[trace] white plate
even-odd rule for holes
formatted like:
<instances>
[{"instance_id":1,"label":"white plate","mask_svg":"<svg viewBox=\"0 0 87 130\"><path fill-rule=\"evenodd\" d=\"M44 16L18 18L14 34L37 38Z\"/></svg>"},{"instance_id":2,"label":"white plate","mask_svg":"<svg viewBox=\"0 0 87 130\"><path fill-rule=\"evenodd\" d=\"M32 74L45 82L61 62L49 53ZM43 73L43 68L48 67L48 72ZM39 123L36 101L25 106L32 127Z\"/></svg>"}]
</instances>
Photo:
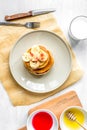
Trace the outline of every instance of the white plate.
<instances>
[{"instance_id":1,"label":"white plate","mask_svg":"<svg viewBox=\"0 0 87 130\"><path fill-rule=\"evenodd\" d=\"M67 79L71 71L71 65L72 67L71 59L71 55L69 49L61 38L55 34L51 32L47 31L39 30L41 31L34 31L25 35L18 40L14 46L10 54L10 56L9 63L11 72L14 78L17 82L19 85L28 90L33 92L42 93L49 92L56 89L62 85ZM54 59L54 64L50 71L46 74L42 76L35 76L29 73L27 69L25 68L23 63L22 58L23 53L31 47L34 45L41 45L46 47L46 48L52 52Z\"/></svg>"}]
</instances>

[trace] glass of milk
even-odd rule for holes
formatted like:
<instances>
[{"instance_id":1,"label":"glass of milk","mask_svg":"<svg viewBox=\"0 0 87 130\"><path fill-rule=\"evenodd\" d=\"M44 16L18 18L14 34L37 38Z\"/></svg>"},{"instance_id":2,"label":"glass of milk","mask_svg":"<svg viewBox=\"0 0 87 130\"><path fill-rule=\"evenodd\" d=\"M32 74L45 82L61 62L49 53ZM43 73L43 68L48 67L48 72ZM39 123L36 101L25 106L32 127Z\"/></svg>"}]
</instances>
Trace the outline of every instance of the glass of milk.
<instances>
[{"instance_id":1,"label":"glass of milk","mask_svg":"<svg viewBox=\"0 0 87 130\"><path fill-rule=\"evenodd\" d=\"M72 39L80 41L80 40L84 40L87 39L87 16L78 16L74 18L71 22L69 28L69 34Z\"/></svg>"}]
</instances>

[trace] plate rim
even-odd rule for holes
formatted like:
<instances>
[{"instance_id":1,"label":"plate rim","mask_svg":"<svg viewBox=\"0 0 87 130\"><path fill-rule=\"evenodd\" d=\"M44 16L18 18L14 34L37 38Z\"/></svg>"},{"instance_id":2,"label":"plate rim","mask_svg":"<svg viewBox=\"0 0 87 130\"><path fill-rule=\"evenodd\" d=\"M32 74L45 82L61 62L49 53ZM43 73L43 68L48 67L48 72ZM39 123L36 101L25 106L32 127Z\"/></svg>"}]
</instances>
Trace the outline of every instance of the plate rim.
<instances>
[{"instance_id":1,"label":"plate rim","mask_svg":"<svg viewBox=\"0 0 87 130\"><path fill-rule=\"evenodd\" d=\"M16 40L16 41L13 45L10 51L9 58L9 66L11 74L14 79L18 84L19 85L21 85L19 86L30 92L42 94L42 93L45 94L43 93L48 93L54 91L59 88L62 86L60 85L63 85L67 80L71 72L72 68L72 57L70 49L71 50L70 48L66 43L60 36L55 33L51 31L45 30L33 30L35 31L28 32L18 38L18 40ZM68 74L65 80L57 87L55 87L55 88L48 91L40 91L28 89L27 87L18 82L14 75L12 71L11 62L11 58L12 52L15 47L21 39L28 35L33 33L37 33L38 32L45 32L53 35L60 39L65 45L68 51L70 59L70 64L71 62L70 67L70 69Z\"/></svg>"}]
</instances>

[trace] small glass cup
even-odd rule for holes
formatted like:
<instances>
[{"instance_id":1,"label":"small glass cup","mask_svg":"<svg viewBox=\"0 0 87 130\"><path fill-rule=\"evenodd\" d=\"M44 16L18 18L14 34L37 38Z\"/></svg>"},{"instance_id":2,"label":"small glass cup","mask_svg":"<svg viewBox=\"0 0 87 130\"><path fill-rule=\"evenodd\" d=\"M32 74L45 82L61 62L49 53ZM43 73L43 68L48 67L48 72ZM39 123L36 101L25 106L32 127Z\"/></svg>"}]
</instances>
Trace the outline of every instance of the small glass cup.
<instances>
[{"instance_id":1,"label":"small glass cup","mask_svg":"<svg viewBox=\"0 0 87 130\"><path fill-rule=\"evenodd\" d=\"M73 18L70 24L69 29L69 34L70 38L71 38L76 41L80 41L85 40L87 39L87 16L78 16L74 18Z\"/></svg>"},{"instance_id":2,"label":"small glass cup","mask_svg":"<svg viewBox=\"0 0 87 130\"><path fill-rule=\"evenodd\" d=\"M40 130L41 129L42 130L46 128L46 130L50 129L51 130L58 130L59 125L58 124L58 120L54 113L47 109L40 109L38 110L37 110L31 113L28 118L27 121L27 130L33 130L37 129Z\"/></svg>"},{"instance_id":3,"label":"small glass cup","mask_svg":"<svg viewBox=\"0 0 87 130\"><path fill-rule=\"evenodd\" d=\"M60 126L61 130L66 130L71 129L72 130L77 129L75 130L79 129L77 130L83 130L83 128L74 121L70 120L66 117L66 113L69 112L73 112L77 121L83 126L86 128L87 128L86 121L87 123L87 113L82 107L78 106L72 106L68 107L61 113L60 118ZM72 114L71 116L73 116Z\"/></svg>"}]
</instances>

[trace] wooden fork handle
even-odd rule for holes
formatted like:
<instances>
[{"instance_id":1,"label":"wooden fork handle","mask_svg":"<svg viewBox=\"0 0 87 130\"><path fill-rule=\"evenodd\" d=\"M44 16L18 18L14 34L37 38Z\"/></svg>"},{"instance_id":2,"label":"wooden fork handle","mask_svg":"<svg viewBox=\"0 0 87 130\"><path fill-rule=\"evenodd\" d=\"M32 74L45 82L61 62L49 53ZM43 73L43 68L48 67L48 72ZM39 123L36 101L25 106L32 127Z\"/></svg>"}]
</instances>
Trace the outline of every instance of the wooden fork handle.
<instances>
[{"instance_id":1,"label":"wooden fork handle","mask_svg":"<svg viewBox=\"0 0 87 130\"><path fill-rule=\"evenodd\" d=\"M30 11L26 13L21 13L8 16L8 15L5 16L5 20L8 21L18 19L30 16L32 16L32 11Z\"/></svg>"}]
</instances>

